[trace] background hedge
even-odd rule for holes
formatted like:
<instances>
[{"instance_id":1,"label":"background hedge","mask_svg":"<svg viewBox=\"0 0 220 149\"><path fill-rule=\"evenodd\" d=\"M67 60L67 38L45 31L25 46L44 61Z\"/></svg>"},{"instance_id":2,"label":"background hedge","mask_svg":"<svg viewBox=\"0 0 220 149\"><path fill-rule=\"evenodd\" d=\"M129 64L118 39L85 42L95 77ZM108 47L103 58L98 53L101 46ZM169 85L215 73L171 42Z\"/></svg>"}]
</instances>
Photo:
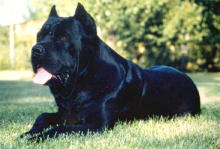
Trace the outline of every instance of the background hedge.
<instances>
[{"instance_id":1,"label":"background hedge","mask_svg":"<svg viewBox=\"0 0 220 149\"><path fill-rule=\"evenodd\" d=\"M108 43L111 47L124 57L144 67L163 64L166 65L170 65L183 70L192 71L220 71L220 4L219 0L135 0L89 0L83 1L79 1L84 5L87 10L94 18L98 27L99 34L104 41ZM27 40L26 42L27 36L20 37L16 41L16 49L17 53L26 53L24 58L16 58L16 69L30 69L29 60L30 50L35 40L35 34L32 40ZM51 1L43 0L31 0L31 3L29 4L30 16L29 20L42 20L43 23L47 18L51 5ZM7 27L0 27L0 50L2 57L0 55L0 69L10 69L8 57ZM63 1L57 0L57 4L58 14L61 16L73 16L77 2L78 1L67 0ZM19 40L23 37L24 40ZM23 60L24 62L17 63Z\"/></svg>"}]
</instances>

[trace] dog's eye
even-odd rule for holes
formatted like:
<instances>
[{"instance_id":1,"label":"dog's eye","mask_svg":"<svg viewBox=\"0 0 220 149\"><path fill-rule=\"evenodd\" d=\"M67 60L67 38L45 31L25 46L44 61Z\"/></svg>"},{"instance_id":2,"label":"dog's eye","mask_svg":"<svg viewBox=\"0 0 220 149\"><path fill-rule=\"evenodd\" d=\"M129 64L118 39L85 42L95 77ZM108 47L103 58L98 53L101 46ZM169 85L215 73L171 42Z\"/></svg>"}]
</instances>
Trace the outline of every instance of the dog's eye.
<instances>
[{"instance_id":1,"label":"dog's eye","mask_svg":"<svg viewBox=\"0 0 220 149\"><path fill-rule=\"evenodd\" d=\"M73 57L75 54L74 47L73 44L69 49L70 52Z\"/></svg>"},{"instance_id":2,"label":"dog's eye","mask_svg":"<svg viewBox=\"0 0 220 149\"><path fill-rule=\"evenodd\" d=\"M41 40L43 37L44 36L41 35L37 36L37 40Z\"/></svg>"},{"instance_id":3,"label":"dog's eye","mask_svg":"<svg viewBox=\"0 0 220 149\"><path fill-rule=\"evenodd\" d=\"M62 41L66 41L68 39L64 36L63 36L59 39Z\"/></svg>"}]
</instances>

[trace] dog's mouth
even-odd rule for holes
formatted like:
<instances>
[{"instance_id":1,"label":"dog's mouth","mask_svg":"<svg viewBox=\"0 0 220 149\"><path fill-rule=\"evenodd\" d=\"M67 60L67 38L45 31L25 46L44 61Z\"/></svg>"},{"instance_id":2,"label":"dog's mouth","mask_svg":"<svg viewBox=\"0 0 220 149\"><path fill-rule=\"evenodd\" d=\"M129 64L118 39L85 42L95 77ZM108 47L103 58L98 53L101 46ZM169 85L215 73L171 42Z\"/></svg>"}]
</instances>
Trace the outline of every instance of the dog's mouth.
<instances>
[{"instance_id":1,"label":"dog's mouth","mask_svg":"<svg viewBox=\"0 0 220 149\"><path fill-rule=\"evenodd\" d=\"M33 79L33 82L37 84L44 85L50 80L53 78L55 78L57 77L46 70L42 67L41 67L39 68L38 68L36 73Z\"/></svg>"},{"instance_id":2,"label":"dog's mouth","mask_svg":"<svg viewBox=\"0 0 220 149\"><path fill-rule=\"evenodd\" d=\"M70 76L68 72L64 72L57 74L53 74L49 72L45 69L43 67L39 67L38 69L37 67L37 71L33 79L33 82L37 84L44 85L46 85L50 80L54 79L58 81L63 85L67 84L68 80L69 80Z\"/></svg>"}]
</instances>

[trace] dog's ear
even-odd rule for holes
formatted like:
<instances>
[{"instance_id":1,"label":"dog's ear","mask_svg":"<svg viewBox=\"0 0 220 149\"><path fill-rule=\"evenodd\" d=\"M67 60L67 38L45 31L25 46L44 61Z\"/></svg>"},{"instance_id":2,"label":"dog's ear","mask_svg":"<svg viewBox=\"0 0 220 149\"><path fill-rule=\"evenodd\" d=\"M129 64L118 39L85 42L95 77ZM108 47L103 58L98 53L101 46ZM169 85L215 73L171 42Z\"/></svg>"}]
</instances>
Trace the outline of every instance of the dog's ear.
<instances>
[{"instance_id":1,"label":"dog's ear","mask_svg":"<svg viewBox=\"0 0 220 149\"><path fill-rule=\"evenodd\" d=\"M57 10L56 12L56 7L57 6L53 5L50 12L49 17L58 17Z\"/></svg>"},{"instance_id":2,"label":"dog's ear","mask_svg":"<svg viewBox=\"0 0 220 149\"><path fill-rule=\"evenodd\" d=\"M78 3L75 13L75 14L74 18L80 22L81 23L86 34L90 36L93 36L97 34L96 25L94 19L89 15L85 9L82 4Z\"/></svg>"}]
</instances>

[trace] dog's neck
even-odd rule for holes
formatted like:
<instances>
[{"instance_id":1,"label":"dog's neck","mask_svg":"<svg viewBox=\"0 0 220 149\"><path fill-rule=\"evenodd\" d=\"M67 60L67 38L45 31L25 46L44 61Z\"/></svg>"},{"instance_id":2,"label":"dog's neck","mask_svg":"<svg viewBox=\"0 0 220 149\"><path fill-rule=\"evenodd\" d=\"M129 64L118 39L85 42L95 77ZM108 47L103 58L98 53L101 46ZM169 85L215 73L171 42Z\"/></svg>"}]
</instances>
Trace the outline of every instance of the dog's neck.
<instances>
[{"instance_id":1,"label":"dog's neck","mask_svg":"<svg viewBox=\"0 0 220 149\"><path fill-rule=\"evenodd\" d=\"M126 63L126 60L119 55L112 49L100 39L98 37L98 40L94 41L84 41L83 45L86 45L83 48L79 58L79 64L78 73L75 77L76 81L72 81L68 86L64 87L58 85L56 88L51 88L52 92L55 90L54 94L55 93L59 96L61 100L67 100L72 99L74 98L78 88L84 88L87 84L89 81L89 79L100 79L95 77L97 72L98 71L104 71L100 69L106 68L110 69L118 66L119 65L123 63ZM103 75L108 73L104 72L103 73ZM113 71L109 70L109 73ZM104 76L107 78L110 76ZM105 65L109 65L107 66L105 68ZM117 63L113 62L117 61ZM111 67L108 66L111 65Z\"/></svg>"},{"instance_id":2,"label":"dog's neck","mask_svg":"<svg viewBox=\"0 0 220 149\"><path fill-rule=\"evenodd\" d=\"M110 47L98 37L97 38L93 40L85 41L83 49L82 48L83 53L80 58L78 74L78 77L82 77L86 78L88 77L87 74L91 75L92 74L96 71L99 69L101 69L100 65L109 65L113 66L113 67L118 65L127 63L127 60L126 60L117 53ZM117 63L113 63L116 61L117 61ZM108 67L109 66L105 67L108 68ZM92 71L93 73L91 73Z\"/></svg>"}]
</instances>

